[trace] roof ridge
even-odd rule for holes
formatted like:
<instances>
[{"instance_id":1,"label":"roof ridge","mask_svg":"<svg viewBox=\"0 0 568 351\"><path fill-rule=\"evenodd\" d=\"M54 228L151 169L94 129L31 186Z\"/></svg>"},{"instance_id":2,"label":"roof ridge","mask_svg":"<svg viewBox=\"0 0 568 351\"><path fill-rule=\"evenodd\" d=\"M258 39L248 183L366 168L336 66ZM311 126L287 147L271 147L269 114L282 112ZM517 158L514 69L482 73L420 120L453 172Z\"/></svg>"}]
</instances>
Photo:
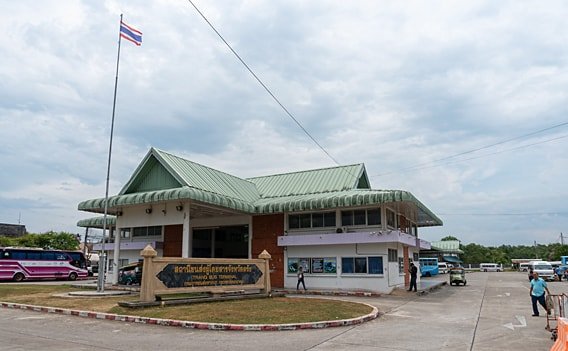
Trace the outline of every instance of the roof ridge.
<instances>
[{"instance_id":1,"label":"roof ridge","mask_svg":"<svg viewBox=\"0 0 568 351\"><path fill-rule=\"evenodd\" d=\"M156 148L152 147L152 149L153 149L159 153L167 154L168 155L192 164L194 164L223 174L240 180L245 181L250 184L256 186L256 184L255 184L246 178L242 178L226 172L216 169L206 165L189 160L185 158L166 151Z\"/></svg>"},{"instance_id":2,"label":"roof ridge","mask_svg":"<svg viewBox=\"0 0 568 351\"><path fill-rule=\"evenodd\" d=\"M254 179L270 177L275 176L287 175L304 173L317 171L344 168L355 166L360 166L365 164L363 163L354 163L356 164L343 165L328 167L318 168L314 169L297 171L284 173L280 173L268 175L252 177L246 178L247 180Z\"/></svg>"}]
</instances>

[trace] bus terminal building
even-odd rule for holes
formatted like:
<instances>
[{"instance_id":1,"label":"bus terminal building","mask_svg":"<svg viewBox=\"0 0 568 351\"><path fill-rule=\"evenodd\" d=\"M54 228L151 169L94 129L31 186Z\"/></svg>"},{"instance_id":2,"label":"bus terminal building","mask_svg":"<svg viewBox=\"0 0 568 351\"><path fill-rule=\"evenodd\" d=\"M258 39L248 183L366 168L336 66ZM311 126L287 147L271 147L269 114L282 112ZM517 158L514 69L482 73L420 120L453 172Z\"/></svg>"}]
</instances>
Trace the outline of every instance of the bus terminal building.
<instances>
[{"instance_id":1,"label":"bus terminal building","mask_svg":"<svg viewBox=\"0 0 568 351\"><path fill-rule=\"evenodd\" d=\"M409 192L398 190L376 190L371 188L364 164L341 166L243 179L157 149L151 148L119 193L108 198L108 210L107 225L110 229L110 242L104 245L111 259L112 282L117 282L118 266L140 259L139 252L149 243L162 257L239 258L255 258L265 249L271 254L270 277L274 288L295 288L299 266L303 268L308 289L363 290L389 293L395 288L408 284L409 262L418 260L419 251L431 248L430 243L418 238L418 227L441 226L442 221ZM105 198L85 200L78 205L79 210L99 214L104 213ZM78 221L80 227L102 227L102 216Z\"/></svg>"}]
</instances>

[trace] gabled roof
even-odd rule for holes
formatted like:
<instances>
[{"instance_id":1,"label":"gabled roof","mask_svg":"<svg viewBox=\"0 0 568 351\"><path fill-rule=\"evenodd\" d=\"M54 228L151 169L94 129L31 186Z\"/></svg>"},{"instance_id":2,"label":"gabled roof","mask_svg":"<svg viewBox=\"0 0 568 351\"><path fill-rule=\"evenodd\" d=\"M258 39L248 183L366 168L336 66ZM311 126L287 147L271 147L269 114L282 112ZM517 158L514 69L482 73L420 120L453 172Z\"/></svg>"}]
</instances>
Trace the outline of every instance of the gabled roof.
<instances>
[{"instance_id":1,"label":"gabled roof","mask_svg":"<svg viewBox=\"0 0 568 351\"><path fill-rule=\"evenodd\" d=\"M340 191L352 190L359 187L369 189L369 183L365 169L364 164L355 164L353 165L341 166L274 175L260 177L248 178L248 180L255 184L260 194L261 198L269 198L324 193Z\"/></svg>"},{"instance_id":2,"label":"gabled roof","mask_svg":"<svg viewBox=\"0 0 568 351\"><path fill-rule=\"evenodd\" d=\"M431 243L432 248L433 248L440 251L451 253L463 253L463 252L460 248L460 241L458 240L445 240L441 241L436 241Z\"/></svg>"},{"instance_id":3,"label":"gabled roof","mask_svg":"<svg viewBox=\"0 0 568 351\"><path fill-rule=\"evenodd\" d=\"M387 203L400 203L410 208L418 226L442 225L442 221L409 192L397 190L372 190L364 165L358 164L243 179L196 163L154 148L151 148L119 194L108 198L109 214L115 213L122 207L171 201L190 200L252 214L262 214L316 210L372 205ZM102 213L104 208L105 198L82 201L78 206L79 210Z\"/></svg>"},{"instance_id":4,"label":"gabled roof","mask_svg":"<svg viewBox=\"0 0 568 351\"><path fill-rule=\"evenodd\" d=\"M152 147L118 195L124 195L143 192L165 190L175 188L188 187L243 201L255 201L260 197L254 184L248 181L214 169L185 159L154 148Z\"/></svg>"}]
</instances>

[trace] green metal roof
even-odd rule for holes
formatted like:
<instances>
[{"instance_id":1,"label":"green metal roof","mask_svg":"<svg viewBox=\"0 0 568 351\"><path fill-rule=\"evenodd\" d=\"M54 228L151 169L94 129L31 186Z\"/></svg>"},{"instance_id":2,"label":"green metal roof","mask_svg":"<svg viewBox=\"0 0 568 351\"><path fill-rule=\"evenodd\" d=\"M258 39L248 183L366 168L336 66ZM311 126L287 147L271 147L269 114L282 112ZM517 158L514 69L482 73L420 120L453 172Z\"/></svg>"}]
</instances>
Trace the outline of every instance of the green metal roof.
<instances>
[{"instance_id":1,"label":"green metal roof","mask_svg":"<svg viewBox=\"0 0 568 351\"><path fill-rule=\"evenodd\" d=\"M190 161L157 149L151 148L128 182L118 195L122 195L144 191L164 190L163 184L163 180L168 178L163 173L155 170L158 163L164 169L168 171L170 176L177 181L178 185L172 184L172 180L168 180L172 186L167 187L166 189L184 186L223 196L250 202L260 198L257 190L254 184L246 180L237 177ZM145 185L145 188L140 189L140 184Z\"/></svg>"},{"instance_id":2,"label":"green metal roof","mask_svg":"<svg viewBox=\"0 0 568 351\"><path fill-rule=\"evenodd\" d=\"M363 163L354 165L342 166L297 172L265 176L261 177L248 178L248 180L255 184L262 198L299 195L350 190L357 188L358 184L364 186L369 184ZM361 177L363 179L360 183Z\"/></svg>"},{"instance_id":3,"label":"green metal roof","mask_svg":"<svg viewBox=\"0 0 568 351\"><path fill-rule=\"evenodd\" d=\"M452 253L463 253L463 252L460 248L460 241L458 240L448 240L444 241L436 241L431 243L431 247L436 249L440 251Z\"/></svg>"},{"instance_id":4,"label":"green metal roof","mask_svg":"<svg viewBox=\"0 0 568 351\"><path fill-rule=\"evenodd\" d=\"M94 217L80 220L77 222L77 226L81 227L94 228L103 228L104 218L104 216L97 216L99 217ZM106 222L107 226L115 227L116 223L116 217L107 215L107 219Z\"/></svg>"},{"instance_id":5,"label":"green metal roof","mask_svg":"<svg viewBox=\"0 0 568 351\"><path fill-rule=\"evenodd\" d=\"M262 199L255 202L256 213L266 214L273 213L307 211L371 205L376 205L390 203L406 203L413 204L417 209L417 221L419 226L429 226L442 225L442 221L409 192L397 190L385 190L355 189L353 190L291 196L287 197Z\"/></svg>"},{"instance_id":6,"label":"green metal roof","mask_svg":"<svg viewBox=\"0 0 568 351\"><path fill-rule=\"evenodd\" d=\"M199 189L192 188L184 186L180 188L122 195L116 195L108 198L108 203L109 213L115 213L120 207L141 204L147 204L179 200L192 200L249 213L254 213L254 206L250 203L239 199L235 199ZM104 198L85 200L78 205L79 210L102 213L104 209Z\"/></svg>"},{"instance_id":7,"label":"green metal roof","mask_svg":"<svg viewBox=\"0 0 568 351\"><path fill-rule=\"evenodd\" d=\"M140 204L149 204L170 201L190 200L252 214L263 214L327 209L381 204L398 202L411 204L416 210L416 215L419 226L442 225L442 221L409 192L397 190L372 190L363 164L358 164L244 179L233 176L156 149L151 148L130 179L118 195L109 197L108 202L109 213L113 214L123 207ZM83 201L78 206L79 210L101 213L104 211L104 198Z\"/></svg>"}]
</instances>

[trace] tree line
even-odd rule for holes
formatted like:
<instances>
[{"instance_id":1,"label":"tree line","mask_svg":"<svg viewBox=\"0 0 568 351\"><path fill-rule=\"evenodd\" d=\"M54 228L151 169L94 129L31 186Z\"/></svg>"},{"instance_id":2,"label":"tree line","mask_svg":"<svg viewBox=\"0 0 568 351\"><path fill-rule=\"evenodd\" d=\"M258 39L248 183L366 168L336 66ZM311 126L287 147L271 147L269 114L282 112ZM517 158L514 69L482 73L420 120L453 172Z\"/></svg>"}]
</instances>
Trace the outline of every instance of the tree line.
<instances>
[{"instance_id":1,"label":"tree line","mask_svg":"<svg viewBox=\"0 0 568 351\"><path fill-rule=\"evenodd\" d=\"M32 247L48 249L71 250L75 250L79 249L79 241L74 233L60 232L49 231L49 232L37 234L33 233L28 233L20 237L14 237L0 236L0 247Z\"/></svg>"},{"instance_id":2,"label":"tree line","mask_svg":"<svg viewBox=\"0 0 568 351\"><path fill-rule=\"evenodd\" d=\"M477 264L487 262L506 264L510 264L512 259L528 259L535 258L551 261L560 261L560 256L568 256L568 245L562 245L558 243L546 244L538 244L533 246L525 245L503 245L496 247L488 247L473 243L464 245L460 243L460 248L464 253L460 256L465 264ZM441 239L442 241L451 240L460 240L455 237L449 236Z\"/></svg>"}]
</instances>

